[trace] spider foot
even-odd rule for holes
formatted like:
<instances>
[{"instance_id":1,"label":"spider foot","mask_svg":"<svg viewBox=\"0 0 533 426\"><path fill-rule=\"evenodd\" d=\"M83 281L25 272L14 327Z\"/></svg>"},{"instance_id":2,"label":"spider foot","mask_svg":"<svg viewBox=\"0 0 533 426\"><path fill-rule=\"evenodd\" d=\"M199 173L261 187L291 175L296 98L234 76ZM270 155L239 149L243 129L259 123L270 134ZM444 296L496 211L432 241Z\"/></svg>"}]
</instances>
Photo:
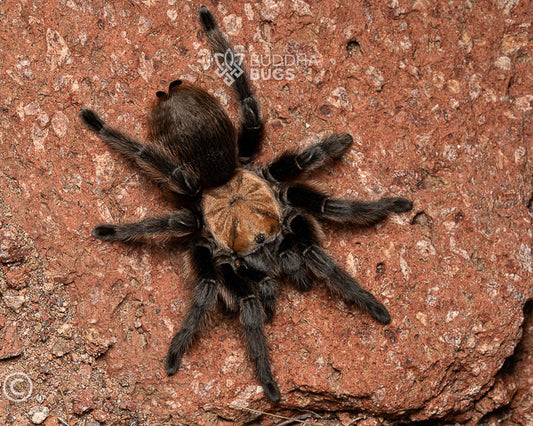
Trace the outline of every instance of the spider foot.
<instances>
[{"instance_id":1,"label":"spider foot","mask_svg":"<svg viewBox=\"0 0 533 426\"><path fill-rule=\"evenodd\" d=\"M323 147L328 156L334 159L340 159L353 144L353 137L349 134L333 134L323 141Z\"/></svg>"},{"instance_id":2,"label":"spider foot","mask_svg":"<svg viewBox=\"0 0 533 426\"><path fill-rule=\"evenodd\" d=\"M373 306L369 307L369 312L372 317L380 323L386 325L390 323L391 319L390 315L388 311L382 304L378 302L378 303Z\"/></svg>"},{"instance_id":3,"label":"spider foot","mask_svg":"<svg viewBox=\"0 0 533 426\"><path fill-rule=\"evenodd\" d=\"M97 133L104 127L104 122L100 118L94 111L84 108L79 111L79 115L83 122L87 127L90 130Z\"/></svg>"},{"instance_id":4,"label":"spider foot","mask_svg":"<svg viewBox=\"0 0 533 426\"><path fill-rule=\"evenodd\" d=\"M396 213L401 213L409 211L413 208L413 203L409 200L399 197L392 198L386 198L382 199L387 205L389 211Z\"/></svg>"},{"instance_id":5,"label":"spider foot","mask_svg":"<svg viewBox=\"0 0 533 426\"><path fill-rule=\"evenodd\" d=\"M100 225L95 227L92 232L92 236L99 239L104 240L113 240L116 233L116 225L108 224L104 225Z\"/></svg>"},{"instance_id":6,"label":"spider foot","mask_svg":"<svg viewBox=\"0 0 533 426\"><path fill-rule=\"evenodd\" d=\"M181 363L181 360L185 350L185 341L187 337L190 339L192 335L185 336L183 332L176 334L168 350L165 362L165 370L168 377L175 374L179 368Z\"/></svg>"},{"instance_id":7,"label":"spider foot","mask_svg":"<svg viewBox=\"0 0 533 426\"><path fill-rule=\"evenodd\" d=\"M203 6L202 6L198 9L199 19L200 17L200 22L205 31L209 31L214 29L218 26L214 17L207 7Z\"/></svg>"},{"instance_id":8,"label":"spider foot","mask_svg":"<svg viewBox=\"0 0 533 426\"><path fill-rule=\"evenodd\" d=\"M277 385L275 381L271 379L271 381L262 384L263 389L266 396L272 401L276 403L281 399L281 394Z\"/></svg>"},{"instance_id":9,"label":"spider foot","mask_svg":"<svg viewBox=\"0 0 533 426\"><path fill-rule=\"evenodd\" d=\"M167 376L169 376L174 375L177 371L179 367L180 363L180 361L177 356L177 355L169 351L166 358L165 369Z\"/></svg>"}]
</instances>

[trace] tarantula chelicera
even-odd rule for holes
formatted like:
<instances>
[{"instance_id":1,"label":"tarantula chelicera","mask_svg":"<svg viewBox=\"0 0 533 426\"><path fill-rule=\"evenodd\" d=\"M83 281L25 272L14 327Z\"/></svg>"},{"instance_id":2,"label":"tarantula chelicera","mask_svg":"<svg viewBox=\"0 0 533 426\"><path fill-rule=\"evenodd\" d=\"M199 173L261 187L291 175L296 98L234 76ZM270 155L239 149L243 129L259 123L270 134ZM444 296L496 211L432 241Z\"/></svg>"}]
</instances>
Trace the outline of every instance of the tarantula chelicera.
<instances>
[{"instance_id":1,"label":"tarantula chelicera","mask_svg":"<svg viewBox=\"0 0 533 426\"><path fill-rule=\"evenodd\" d=\"M285 152L264 167L254 168L250 165L260 147L265 132L257 100L252 93L246 73L241 73L233 84L242 115L238 133L219 102L204 90L179 80L170 83L168 92L159 91L150 118L149 145L142 144L105 124L94 111L82 108L80 116L85 125L111 147L129 159L179 200L176 210L165 216L122 225L104 224L94 227L93 236L106 241L138 242L146 237L172 239L188 250L195 280L194 296L180 329L172 340L166 359L166 371L169 376L177 371L182 357L218 299L228 311L238 313L259 380L267 397L276 402L280 399L280 392L272 375L263 326L273 317L278 283L289 281L302 291L310 290L314 281L323 281L347 302L365 311L382 324L390 323L389 312L372 294L365 290L322 249L320 220L366 226L375 224L391 214L409 211L413 204L405 198L383 198L376 201L347 200L331 198L305 181L310 173L343 156L352 145L352 137L347 134L334 134L300 151ZM216 54L233 53L211 12L204 6L199 9L200 22Z\"/></svg>"}]
</instances>

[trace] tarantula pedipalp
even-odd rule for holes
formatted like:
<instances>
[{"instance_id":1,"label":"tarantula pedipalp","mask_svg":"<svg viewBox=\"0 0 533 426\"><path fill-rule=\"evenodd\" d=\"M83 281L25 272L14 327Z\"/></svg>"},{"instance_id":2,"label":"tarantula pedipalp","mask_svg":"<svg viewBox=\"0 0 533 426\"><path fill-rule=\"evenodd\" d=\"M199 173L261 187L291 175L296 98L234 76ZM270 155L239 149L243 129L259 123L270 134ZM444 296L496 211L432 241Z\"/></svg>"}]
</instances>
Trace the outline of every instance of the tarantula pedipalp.
<instances>
[{"instance_id":1,"label":"tarantula pedipalp","mask_svg":"<svg viewBox=\"0 0 533 426\"><path fill-rule=\"evenodd\" d=\"M142 144L108 126L91 110L81 109L80 116L85 125L111 147L121 153L179 198L181 204L175 211L163 217L145 219L140 222L120 225L104 224L94 228L93 235L101 240L130 242L152 237L174 238L188 249L196 282L193 300L179 330L172 340L166 359L166 371L170 376L177 371L182 357L216 302L220 300L228 310L239 313L250 353L255 365L257 375L266 395L276 403L282 396L272 375L263 325L273 317L278 282L291 282L303 291L310 289L314 281L322 281L346 301L365 311L382 324L387 324L391 321L387 309L338 265L320 246L320 220L368 226L385 219L389 214L409 211L413 204L405 198L385 198L375 201L332 199L304 181L312 171L319 169L329 162L340 159L353 143L349 134L335 134L299 152L285 152L272 162L260 168L252 168L250 164L260 148L264 126L259 113L259 105L249 86L247 75L243 72L233 84L240 105L242 120L238 133L218 101L204 90L179 80L170 83L168 92L159 91L150 118L149 144ZM200 22L215 53L233 53L210 11L202 6L199 10Z\"/></svg>"}]
</instances>

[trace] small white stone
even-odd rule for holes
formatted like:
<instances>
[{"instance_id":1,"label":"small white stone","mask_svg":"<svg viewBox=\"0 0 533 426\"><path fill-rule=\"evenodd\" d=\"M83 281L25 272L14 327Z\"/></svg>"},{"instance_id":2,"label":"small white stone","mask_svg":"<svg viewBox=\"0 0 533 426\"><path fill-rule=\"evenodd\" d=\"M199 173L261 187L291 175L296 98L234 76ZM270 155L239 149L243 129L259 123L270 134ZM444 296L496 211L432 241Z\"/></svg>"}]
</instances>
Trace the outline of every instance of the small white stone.
<instances>
[{"instance_id":1,"label":"small white stone","mask_svg":"<svg viewBox=\"0 0 533 426\"><path fill-rule=\"evenodd\" d=\"M512 62L510 58L506 56L500 56L495 60L494 65L498 68L506 71L510 69L512 64Z\"/></svg>"},{"instance_id":2,"label":"small white stone","mask_svg":"<svg viewBox=\"0 0 533 426\"><path fill-rule=\"evenodd\" d=\"M42 424L47 418L49 414L49 410L48 407L44 406L36 406L31 409L29 414L30 416L31 422L34 424Z\"/></svg>"}]
</instances>

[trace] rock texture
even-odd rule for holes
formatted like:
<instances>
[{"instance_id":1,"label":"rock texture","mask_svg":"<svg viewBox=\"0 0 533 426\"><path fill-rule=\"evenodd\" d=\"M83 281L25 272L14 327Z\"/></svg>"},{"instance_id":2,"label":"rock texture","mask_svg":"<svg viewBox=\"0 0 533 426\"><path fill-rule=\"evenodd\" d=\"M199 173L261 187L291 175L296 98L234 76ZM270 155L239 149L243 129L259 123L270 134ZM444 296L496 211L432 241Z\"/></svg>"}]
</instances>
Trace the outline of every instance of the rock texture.
<instances>
[{"instance_id":1,"label":"rock texture","mask_svg":"<svg viewBox=\"0 0 533 426\"><path fill-rule=\"evenodd\" d=\"M0 382L10 374L23 371L33 382L31 397L18 403L0 394L0 424L25 424L49 416L43 424L275 424L282 421L261 412L331 424L370 425L403 421L531 423L531 370L518 360L530 359L531 326L523 331L525 303L532 298L532 80L531 10L529 1L465 1L392 0L388 2L267 0L261 2L208 2L257 79L253 83L267 119L267 138L259 162L333 132L350 132L357 143L341 164L318 177L335 196L377 198L397 194L415 200L415 210L368 230L326 230L327 250L388 306L394 321L386 328L341 303L320 286L304 295L291 288L282 288L274 322L266 328L272 351L273 367L284 398L278 407L268 403L254 377L235 321L218 314L186 356L178 375L166 378L161 362L190 297L176 254L159 247L111 245L90 238L91 227L102 222L130 221L170 208L157 187L81 127L76 113L84 105L141 140L146 132L145 116L157 90L179 77L208 87L238 120L228 87L216 75L215 64L196 20L197 2L0 1ZM46 415L36 420L32 407L46 407Z\"/></svg>"}]
</instances>

